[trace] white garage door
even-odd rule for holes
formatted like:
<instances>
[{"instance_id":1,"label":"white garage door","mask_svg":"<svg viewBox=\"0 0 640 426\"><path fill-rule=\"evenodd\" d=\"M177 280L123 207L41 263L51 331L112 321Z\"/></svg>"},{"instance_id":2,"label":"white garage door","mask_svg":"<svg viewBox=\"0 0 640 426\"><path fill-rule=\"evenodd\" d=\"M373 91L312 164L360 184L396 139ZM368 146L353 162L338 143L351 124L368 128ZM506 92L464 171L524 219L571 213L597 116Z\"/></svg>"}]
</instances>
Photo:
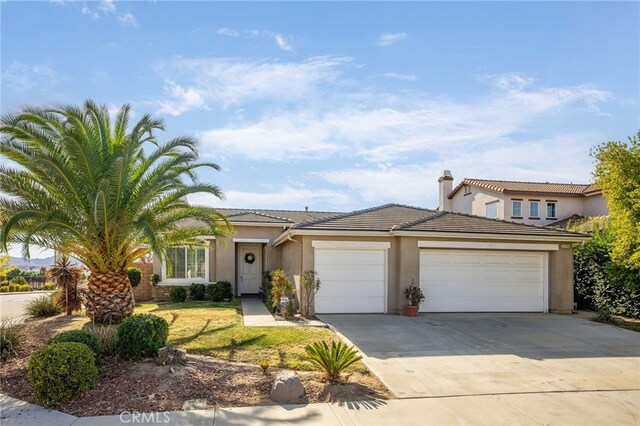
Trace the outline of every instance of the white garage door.
<instances>
[{"instance_id":1,"label":"white garage door","mask_svg":"<svg viewBox=\"0 0 640 426\"><path fill-rule=\"evenodd\" d=\"M545 269L545 254L532 252L461 250L447 250L423 249L420 255L420 285L426 297L425 301L421 306L421 311L428 312L543 312L545 308L544 297Z\"/></svg>"},{"instance_id":2,"label":"white garage door","mask_svg":"<svg viewBox=\"0 0 640 426\"><path fill-rule=\"evenodd\" d=\"M314 250L314 265L321 283L320 289L315 297L315 312L320 313L383 313L385 309L385 293L386 261L387 251L383 249L316 248Z\"/></svg>"}]
</instances>

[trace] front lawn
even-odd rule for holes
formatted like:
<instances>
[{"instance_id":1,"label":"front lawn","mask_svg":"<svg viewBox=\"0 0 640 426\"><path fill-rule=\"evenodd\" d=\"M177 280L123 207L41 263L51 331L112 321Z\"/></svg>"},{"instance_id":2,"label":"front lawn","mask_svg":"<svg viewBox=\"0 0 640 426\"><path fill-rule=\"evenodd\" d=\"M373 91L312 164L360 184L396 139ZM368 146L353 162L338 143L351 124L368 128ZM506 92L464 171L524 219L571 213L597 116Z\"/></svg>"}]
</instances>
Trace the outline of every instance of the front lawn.
<instances>
[{"instance_id":1,"label":"front lawn","mask_svg":"<svg viewBox=\"0 0 640 426\"><path fill-rule=\"evenodd\" d=\"M312 370L311 364L305 360L305 346L316 341L338 339L331 330L314 327L243 327L241 309L234 303L192 302L163 304L151 303L139 304L134 313L151 313L165 318L170 324L168 344L172 346L186 349L188 353L206 355L230 361L256 364L263 359L269 361L271 366L299 370ZM356 370L365 370L365 366L360 363L356 366Z\"/></svg>"}]
</instances>

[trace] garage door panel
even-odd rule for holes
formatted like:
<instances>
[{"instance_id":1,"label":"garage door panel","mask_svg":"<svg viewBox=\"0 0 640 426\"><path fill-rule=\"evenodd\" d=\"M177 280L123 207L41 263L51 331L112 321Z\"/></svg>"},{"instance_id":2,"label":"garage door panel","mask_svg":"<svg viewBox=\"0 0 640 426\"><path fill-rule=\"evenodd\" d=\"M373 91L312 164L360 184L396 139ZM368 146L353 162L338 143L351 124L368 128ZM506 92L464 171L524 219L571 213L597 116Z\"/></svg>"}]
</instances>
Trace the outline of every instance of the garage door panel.
<instances>
[{"instance_id":1,"label":"garage door panel","mask_svg":"<svg viewBox=\"0 0 640 426\"><path fill-rule=\"evenodd\" d=\"M544 310L544 254L500 251L440 250L422 250L420 257L420 285L426 297L426 301L421 306L421 311L442 312L466 311L473 312L492 312L525 311L538 312Z\"/></svg>"},{"instance_id":2,"label":"garage door panel","mask_svg":"<svg viewBox=\"0 0 640 426\"><path fill-rule=\"evenodd\" d=\"M317 272L321 283L320 289L315 297L315 309L317 313L381 313L385 311L386 270L386 249L336 249L314 248L314 268Z\"/></svg>"}]
</instances>

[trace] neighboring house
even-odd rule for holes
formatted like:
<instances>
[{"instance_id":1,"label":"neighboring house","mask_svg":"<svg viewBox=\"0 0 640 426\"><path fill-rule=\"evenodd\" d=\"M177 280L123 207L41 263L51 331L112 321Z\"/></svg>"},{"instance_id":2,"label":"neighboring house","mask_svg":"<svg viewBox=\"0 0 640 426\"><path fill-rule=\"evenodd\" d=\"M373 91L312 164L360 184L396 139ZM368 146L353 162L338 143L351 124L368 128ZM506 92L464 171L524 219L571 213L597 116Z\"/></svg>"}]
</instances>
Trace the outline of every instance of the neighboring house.
<instances>
[{"instance_id":1,"label":"neighboring house","mask_svg":"<svg viewBox=\"0 0 640 426\"><path fill-rule=\"evenodd\" d=\"M300 295L300 278L303 271L315 270L322 284L315 298L315 312L320 313L401 313L407 302L403 292L412 282L420 286L427 297L420 310L428 312L511 312L571 312L573 305L572 243L586 240L587 236L563 230L526 225L396 204L387 205L346 213L335 213L304 211L242 210L220 209L235 227L235 235L222 240L204 236L210 243L202 248L177 247L170 252L172 268L155 259L154 272L161 275L161 283L154 289L156 298L165 297L170 286L226 280L232 283L237 296L257 294L265 271L282 268L293 281Z\"/></svg>"},{"instance_id":2,"label":"neighboring house","mask_svg":"<svg viewBox=\"0 0 640 426\"><path fill-rule=\"evenodd\" d=\"M560 227L565 227L569 221L574 221L583 217L591 217L608 215L607 202L600 189L592 184L576 184L537 182L525 182L473 179L465 178L453 189L453 177L449 170L445 170L439 180L439 210L457 212L527 224Z\"/></svg>"}]
</instances>

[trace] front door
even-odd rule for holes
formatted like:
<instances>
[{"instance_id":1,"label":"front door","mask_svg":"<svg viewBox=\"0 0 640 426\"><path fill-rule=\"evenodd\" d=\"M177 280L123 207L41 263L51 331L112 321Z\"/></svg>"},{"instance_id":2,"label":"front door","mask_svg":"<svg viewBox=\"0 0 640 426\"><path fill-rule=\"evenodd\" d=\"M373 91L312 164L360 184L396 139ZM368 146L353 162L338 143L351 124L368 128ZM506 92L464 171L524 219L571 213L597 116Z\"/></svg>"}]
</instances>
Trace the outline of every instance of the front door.
<instances>
[{"instance_id":1,"label":"front door","mask_svg":"<svg viewBox=\"0 0 640 426\"><path fill-rule=\"evenodd\" d=\"M243 244L239 246L238 255L239 289L239 294L255 294L259 291L261 282L262 256L262 249L260 245L249 245Z\"/></svg>"}]
</instances>

